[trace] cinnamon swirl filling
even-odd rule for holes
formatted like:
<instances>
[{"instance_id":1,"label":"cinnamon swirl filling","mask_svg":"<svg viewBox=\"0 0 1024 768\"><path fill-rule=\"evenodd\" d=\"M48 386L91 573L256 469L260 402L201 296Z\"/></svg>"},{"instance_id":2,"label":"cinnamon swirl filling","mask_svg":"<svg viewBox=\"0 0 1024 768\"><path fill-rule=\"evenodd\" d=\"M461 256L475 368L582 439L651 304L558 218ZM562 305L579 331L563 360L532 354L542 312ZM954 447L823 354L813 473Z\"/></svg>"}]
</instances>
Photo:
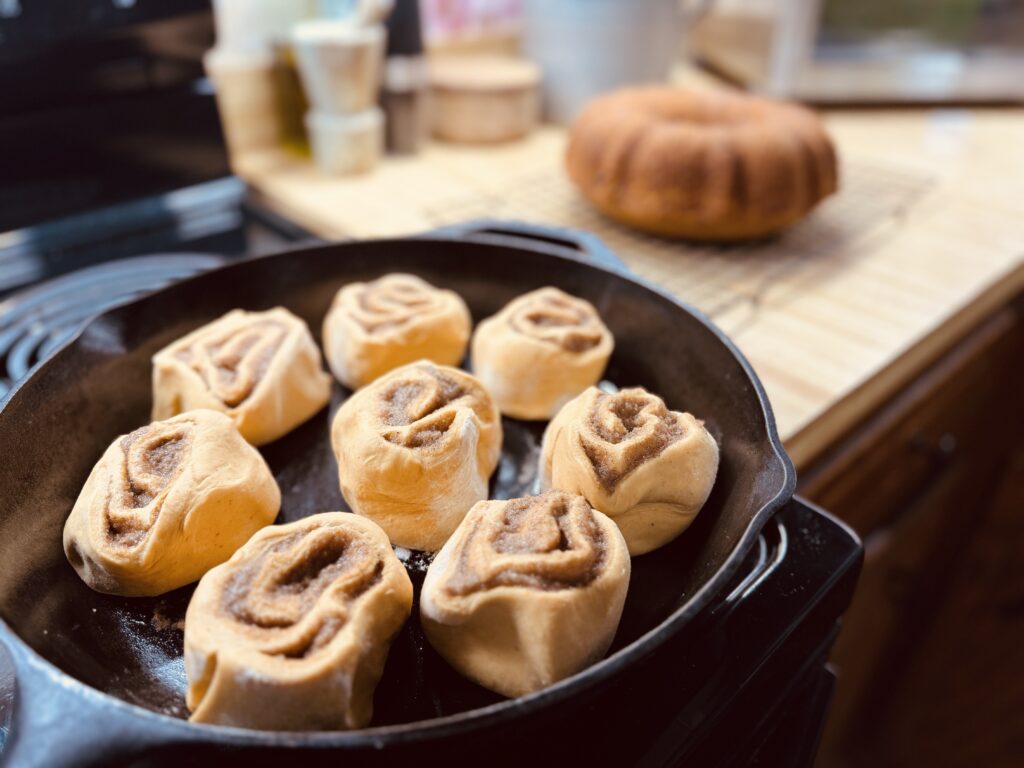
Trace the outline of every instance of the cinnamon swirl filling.
<instances>
[{"instance_id":1,"label":"cinnamon swirl filling","mask_svg":"<svg viewBox=\"0 0 1024 768\"><path fill-rule=\"evenodd\" d=\"M352 320L370 335L402 327L425 315L443 310L444 306L441 293L434 287L411 275L388 275L366 284L355 296L355 302L349 309Z\"/></svg>"},{"instance_id":2,"label":"cinnamon swirl filling","mask_svg":"<svg viewBox=\"0 0 1024 768\"><path fill-rule=\"evenodd\" d=\"M221 599L221 609L224 616L238 625L262 653L294 659L308 657L327 647L348 622L354 604L381 579L384 564L371 546L340 526L323 525L312 529L297 531L275 541L266 542L258 551L251 552L226 580Z\"/></svg>"},{"instance_id":3,"label":"cinnamon swirl filling","mask_svg":"<svg viewBox=\"0 0 1024 768\"><path fill-rule=\"evenodd\" d=\"M554 288L545 288L533 293L512 312L508 321L511 328L520 334L559 347L567 352L580 353L593 348L600 344L605 333L603 324L595 311L588 303L570 296Z\"/></svg>"},{"instance_id":4,"label":"cinnamon swirl filling","mask_svg":"<svg viewBox=\"0 0 1024 768\"><path fill-rule=\"evenodd\" d=\"M159 516L167 490L179 475L190 450L194 426L191 422L180 420L175 423L154 423L136 430L122 438L119 443L121 451L118 470L110 474L105 508L106 530L109 543L118 547L132 548L143 542Z\"/></svg>"},{"instance_id":5,"label":"cinnamon swirl filling","mask_svg":"<svg viewBox=\"0 0 1024 768\"><path fill-rule=\"evenodd\" d=\"M257 319L245 325L224 330L213 328L188 347L177 351L176 356L199 375L211 393L229 407L238 407L251 396L265 376L288 331L284 324L274 319Z\"/></svg>"},{"instance_id":6,"label":"cinnamon swirl filling","mask_svg":"<svg viewBox=\"0 0 1024 768\"><path fill-rule=\"evenodd\" d=\"M445 586L450 595L463 596L503 586L520 586L547 591L583 587L592 582L601 568L606 548L603 534L588 503L581 497L555 491L539 496L506 501L499 514L478 515L466 523L470 527L457 554L456 563Z\"/></svg>"},{"instance_id":7,"label":"cinnamon swirl filling","mask_svg":"<svg viewBox=\"0 0 1024 768\"><path fill-rule=\"evenodd\" d=\"M431 446L443 439L454 421L459 410L467 408L475 412L481 419L489 418L482 395L482 389L467 382L457 381L435 366L427 364L408 368L403 376L388 383L379 394L377 408L384 438L394 444L409 448L417 448Z\"/></svg>"},{"instance_id":8,"label":"cinnamon swirl filling","mask_svg":"<svg viewBox=\"0 0 1024 768\"><path fill-rule=\"evenodd\" d=\"M381 528L351 513L327 512L258 531L231 559L206 574L194 592L187 611L184 634L185 667L188 684L186 699L192 721L275 730L319 730L362 727L371 719L374 688L380 679L391 642L411 611L413 586Z\"/></svg>"},{"instance_id":9,"label":"cinnamon swirl filling","mask_svg":"<svg viewBox=\"0 0 1024 768\"><path fill-rule=\"evenodd\" d=\"M609 492L613 491L621 480L647 461L660 455L668 446L684 437L687 432L678 415L670 411L661 399L640 388L629 388L614 394L599 393L591 402L590 410L579 430L580 445L592 465L600 483Z\"/></svg>"}]
</instances>

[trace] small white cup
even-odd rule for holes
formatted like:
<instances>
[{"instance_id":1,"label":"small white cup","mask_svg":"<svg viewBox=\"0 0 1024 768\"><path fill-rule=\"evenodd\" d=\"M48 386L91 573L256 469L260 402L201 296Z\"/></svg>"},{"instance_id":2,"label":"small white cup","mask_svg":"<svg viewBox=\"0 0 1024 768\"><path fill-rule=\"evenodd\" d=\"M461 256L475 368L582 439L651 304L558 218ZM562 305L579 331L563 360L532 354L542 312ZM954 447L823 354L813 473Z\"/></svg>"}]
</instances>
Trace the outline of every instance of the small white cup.
<instances>
[{"instance_id":1,"label":"small white cup","mask_svg":"<svg viewBox=\"0 0 1024 768\"><path fill-rule=\"evenodd\" d=\"M337 115L359 113L376 106L382 77L385 42L385 32L382 26L362 26L350 21L321 19L301 22L293 27L293 39L297 62L304 88L311 106L319 112Z\"/></svg>"},{"instance_id":2,"label":"small white cup","mask_svg":"<svg viewBox=\"0 0 1024 768\"><path fill-rule=\"evenodd\" d=\"M314 158L318 167L325 173L347 175L367 172L375 166L382 154L384 117L381 109L374 107L357 114L340 116L311 110L306 114L305 118Z\"/></svg>"},{"instance_id":3,"label":"small white cup","mask_svg":"<svg viewBox=\"0 0 1024 768\"><path fill-rule=\"evenodd\" d=\"M282 122L278 113L274 77L274 59L269 53L235 53L216 48L207 52L204 58L205 69L215 88L217 104L224 133L232 156L236 158L245 152L275 147L280 143L283 133Z\"/></svg>"}]
</instances>

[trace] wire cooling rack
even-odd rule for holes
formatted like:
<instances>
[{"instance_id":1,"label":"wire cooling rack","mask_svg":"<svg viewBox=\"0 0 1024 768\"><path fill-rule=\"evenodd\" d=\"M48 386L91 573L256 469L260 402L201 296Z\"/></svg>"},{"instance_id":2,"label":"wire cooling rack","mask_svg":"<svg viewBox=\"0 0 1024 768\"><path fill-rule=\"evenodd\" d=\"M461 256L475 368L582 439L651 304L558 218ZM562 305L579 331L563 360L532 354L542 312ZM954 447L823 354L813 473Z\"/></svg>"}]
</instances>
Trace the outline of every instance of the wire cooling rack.
<instances>
[{"instance_id":1,"label":"wire cooling rack","mask_svg":"<svg viewBox=\"0 0 1024 768\"><path fill-rule=\"evenodd\" d=\"M439 226L474 218L499 218L518 219L586 230L598 235L639 274L667 288L714 318L744 302L755 307L775 284L808 266L807 262L833 262L856 257L859 250L897 224L936 183L929 176L913 170L883 166L871 161L848 158L841 169L841 190L820 206L811 216L778 238L746 244L721 246L684 243L634 232L604 217L587 204L563 174L549 172L518 176L495 192L437 199L423 211L432 223Z\"/></svg>"}]
</instances>

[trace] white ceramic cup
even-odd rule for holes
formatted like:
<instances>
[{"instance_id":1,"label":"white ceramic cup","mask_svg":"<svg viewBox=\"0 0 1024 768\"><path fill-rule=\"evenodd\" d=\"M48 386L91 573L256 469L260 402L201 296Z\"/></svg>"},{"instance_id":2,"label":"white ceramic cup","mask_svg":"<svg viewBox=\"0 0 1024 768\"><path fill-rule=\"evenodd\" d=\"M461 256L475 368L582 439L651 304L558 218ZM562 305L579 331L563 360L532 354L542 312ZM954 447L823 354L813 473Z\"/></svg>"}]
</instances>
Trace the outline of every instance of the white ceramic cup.
<instances>
[{"instance_id":1,"label":"white ceramic cup","mask_svg":"<svg viewBox=\"0 0 1024 768\"><path fill-rule=\"evenodd\" d=\"M364 112L377 104L382 75L385 43L385 32L382 26L362 26L351 21L335 20L314 20L302 22L294 26L292 35L299 72L308 99L313 109L321 113L339 115Z\"/></svg>"},{"instance_id":2,"label":"white ceramic cup","mask_svg":"<svg viewBox=\"0 0 1024 768\"><path fill-rule=\"evenodd\" d=\"M307 129L315 162L324 173L343 175L368 172L377 164L383 150L383 137L384 119L383 112L376 106L361 113L341 116L310 110L305 117Z\"/></svg>"},{"instance_id":3,"label":"white ceramic cup","mask_svg":"<svg viewBox=\"0 0 1024 768\"><path fill-rule=\"evenodd\" d=\"M569 123L587 102L600 93L628 84L667 81L672 64L680 49L687 15L678 0L524 0L524 51L527 57L540 66L543 72L543 108L546 119L563 124Z\"/></svg>"}]
</instances>

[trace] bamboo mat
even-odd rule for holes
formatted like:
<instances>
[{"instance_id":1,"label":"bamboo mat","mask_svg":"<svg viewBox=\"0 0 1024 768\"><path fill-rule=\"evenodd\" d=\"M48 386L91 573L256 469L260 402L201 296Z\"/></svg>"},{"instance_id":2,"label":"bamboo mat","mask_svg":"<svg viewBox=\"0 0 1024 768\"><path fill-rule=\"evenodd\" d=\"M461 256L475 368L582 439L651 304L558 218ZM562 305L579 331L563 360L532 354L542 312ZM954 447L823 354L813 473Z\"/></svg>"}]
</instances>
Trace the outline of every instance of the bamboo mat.
<instances>
[{"instance_id":1,"label":"bamboo mat","mask_svg":"<svg viewBox=\"0 0 1024 768\"><path fill-rule=\"evenodd\" d=\"M509 218L587 230L600 236L637 273L671 291L711 316L737 342L761 377L772 401L781 433L797 465L805 464L893 393L983 316L1024 288L1024 110L840 112L827 117L841 157L840 191L780 238L741 246L713 247L681 243L634 233L598 215L581 199L563 173L564 132L548 126L524 141L485 149L432 144L413 159L389 159L367 177L324 177L305 159L277 151L243 158L237 169L270 204L324 238L403 235L473 218Z\"/></svg>"},{"instance_id":2,"label":"bamboo mat","mask_svg":"<svg viewBox=\"0 0 1024 768\"><path fill-rule=\"evenodd\" d=\"M515 219L583 230L599 235L633 270L679 296L719 322L727 332L737 333L745 323L755 322L756 311L774 287L805 268L808 263L848 258L855 245L872 237L884 237L886 230L903 218L934 184L928 175L909 169L887 168L849 157L843 165L842 193L825 203L816 214L779 238L747 245L709 246L682 243L629 230L602 216L585 202L564 175L547 172L512 179L508 185L483 194L456 195L425 205L422 214L434 226L481 218Z\"/></svg>"}]
</instances>

